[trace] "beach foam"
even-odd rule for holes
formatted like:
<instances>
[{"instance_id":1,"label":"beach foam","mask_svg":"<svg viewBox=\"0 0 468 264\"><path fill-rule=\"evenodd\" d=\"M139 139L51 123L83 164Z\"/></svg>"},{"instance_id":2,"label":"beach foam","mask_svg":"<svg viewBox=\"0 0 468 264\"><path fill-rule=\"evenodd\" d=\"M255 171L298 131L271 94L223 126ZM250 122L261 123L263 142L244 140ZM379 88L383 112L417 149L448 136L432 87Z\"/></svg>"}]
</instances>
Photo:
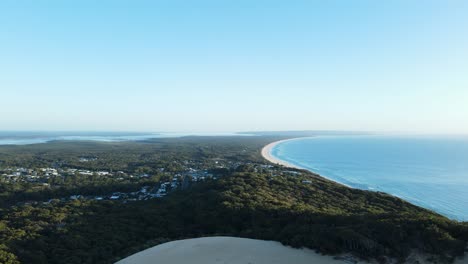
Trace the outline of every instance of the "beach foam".
<instances>
[{"instance_id":1,"label":"beach foam","mask_svg":"<svg viewBox=\"0 0 468 264\"><path fill-rule=\"evenodd\" d=\"M269 144L262 148L261 153L261 154L264 158L272 163L288 167L299 169L304 169L300 167L287 162L280 159L278 159L271 155L271 152L274 147L278 144L288 141L299 139L301 138L295 138L293 139L288 139L276 141Z\"/></svg>"}]
</instances>

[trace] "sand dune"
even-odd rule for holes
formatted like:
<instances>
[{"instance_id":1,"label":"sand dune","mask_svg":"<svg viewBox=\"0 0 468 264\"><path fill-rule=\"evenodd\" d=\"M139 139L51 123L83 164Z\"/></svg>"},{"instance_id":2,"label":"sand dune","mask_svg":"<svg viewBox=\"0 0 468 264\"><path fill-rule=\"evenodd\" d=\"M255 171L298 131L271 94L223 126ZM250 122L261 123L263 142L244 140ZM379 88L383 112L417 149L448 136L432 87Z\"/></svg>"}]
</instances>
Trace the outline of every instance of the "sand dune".
<instances>
[{"instance_id":1,"label":"sand dune","mask_svg":"<svg viewBox=\"0 0 468 264\"><path fill-rule=\"evenodd\" d=\"M343 261L332 258L334 257L320 255L309 249L296 249L285 246L278 242L231 237L206 237L200 238L174 241L159 245L149 249L139 252L116 263L119 264L183 264L187 263L196 264L276 264L284 263L309 264L318 263L322 264L347 263Z\"/></svg>"}]
</instances>

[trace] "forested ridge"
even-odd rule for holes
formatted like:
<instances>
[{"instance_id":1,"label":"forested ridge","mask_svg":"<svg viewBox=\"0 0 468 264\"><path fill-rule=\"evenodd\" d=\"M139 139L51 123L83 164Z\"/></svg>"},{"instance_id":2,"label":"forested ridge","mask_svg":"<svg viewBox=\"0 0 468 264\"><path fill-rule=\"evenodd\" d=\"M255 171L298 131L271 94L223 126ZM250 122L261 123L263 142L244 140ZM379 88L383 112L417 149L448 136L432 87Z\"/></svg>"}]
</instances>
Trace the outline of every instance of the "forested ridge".
<instances>
[{"instance_id":1,"label":"forested ridge","mask_svg":"<svg viewBox=\"0 0 468 264\"><path fill-rule=\"evenodd\" d=\"M227 138L193 138L149 141L144 143L109 144L87 143L76 150L69 149L76 143L56 143L14 148L0 148L0 156L4 163L43 162L49 164L58 161L69 164L81 155L101 157L96 163L79 166L106 166L105 160L120 160L111 165L124 170L138 170L142 166L147 166L149 175L165 164L184 164L185 159L213 172L216 177L194 184L190 188L177 190L160 199L125 203L121 201L63 200L55 199L47 203L19 203L5 206L0 210L0 263L112 263L124 257L160 243L177 239L217 235L226 235L278 241L296 247L308 247L326 254L336 254L349 252L363 259L375 259L384 263L392 258L403 262L410 253L416 251L424 253L437 263L449 262L465 252L468 239L468 224L454 221L386 194L347 188L308 172L270 165L259 155L261 146L277 138L247 137ZM157 162L155 166L144 164L129 169L129 165L150 154L158 158L148 158L147 163ZM129 180L126 184L139 188L143 183ZM4 189L2 199L10 199L13 194ZM142 181L158 181L163 175L153 177ZM25 190L18 186L15 196ZM86 188L92 181L88 182L78 187ZM110 148L123 151L108 152ZM19 161L14 160L14 152Z\"/></svg>"}]
</instances>

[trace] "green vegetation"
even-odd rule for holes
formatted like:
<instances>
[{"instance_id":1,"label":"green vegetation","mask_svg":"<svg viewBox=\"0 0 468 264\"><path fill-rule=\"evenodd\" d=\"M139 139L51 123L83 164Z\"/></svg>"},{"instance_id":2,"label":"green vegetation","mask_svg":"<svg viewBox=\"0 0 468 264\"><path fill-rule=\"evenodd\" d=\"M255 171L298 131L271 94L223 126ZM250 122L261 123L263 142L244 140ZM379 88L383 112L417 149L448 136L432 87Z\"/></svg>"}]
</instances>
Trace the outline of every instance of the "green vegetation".
<instances>
[{"instance_id":1,"label":"green vegetation","mask_svg":"<svg viewBox=\"0 0 468 264\"><path fill-rule=\"evenodd\" d=\"M364 259L373 258L385 263L386 256L403 261L413 250L435 256L434 261L449 262L465 252L468 239L468 224L454 221L386 194L351 189L324 179L306 171L271 166L260 157L260 147L276 139L269 137L244 137L202 138L161 139L137 143L70 143L59 142L30 146L0 147L0 167L18 166L39 167L59 163L63 166L97 170L122 170L129 174L143 171L151 177L125 180L126 188L136 190L150 181L156 183L169 174L182 173L191 167L212 172L217 176L198 183L185 190L177 190L163 198L144 201L97 201L90 199L64 200L56 199L46 203L25 203L21 195L40 183L2 183L0 191L5 202L0 214L0 263L110 263L148 247L175 239L216 235L227 235L280 241L285 244L297 247L308 247L327 254L350 252ZM120 186L121 182L111 178L104 181L90 177L79 181L65 181L37 192L37 202L53 196L59 198L63 190L73 193L87 191L102 194ZM81 163L77 160L82 156L97 157L94 161ZM94 188L100 185L108 186L101 190ZM160 167L169 168L163 174Z\"/></svg>"}]
</instances>

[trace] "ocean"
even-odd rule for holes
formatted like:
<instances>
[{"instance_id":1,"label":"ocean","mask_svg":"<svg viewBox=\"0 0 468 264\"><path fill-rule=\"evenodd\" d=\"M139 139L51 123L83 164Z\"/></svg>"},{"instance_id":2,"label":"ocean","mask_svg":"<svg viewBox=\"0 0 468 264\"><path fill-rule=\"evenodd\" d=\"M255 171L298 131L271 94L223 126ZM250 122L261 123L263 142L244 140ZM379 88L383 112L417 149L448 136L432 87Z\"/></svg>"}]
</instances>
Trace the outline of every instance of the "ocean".
<instances>
[{"instance_id":1,"label":"ocean","mask_svg":"<svg viewBox=\"0 0 468 264\"><path fill-rule=\"evenodd\" d=\"M468 137L393 136L318 136L318 137L295 139L277 144L271 151L271 155L294 165L310 170L327 178L354 188L385 192L401 198L419 206L435 211L452 219L463 221L468 221Z\"/></svg>"}]
</instances>

